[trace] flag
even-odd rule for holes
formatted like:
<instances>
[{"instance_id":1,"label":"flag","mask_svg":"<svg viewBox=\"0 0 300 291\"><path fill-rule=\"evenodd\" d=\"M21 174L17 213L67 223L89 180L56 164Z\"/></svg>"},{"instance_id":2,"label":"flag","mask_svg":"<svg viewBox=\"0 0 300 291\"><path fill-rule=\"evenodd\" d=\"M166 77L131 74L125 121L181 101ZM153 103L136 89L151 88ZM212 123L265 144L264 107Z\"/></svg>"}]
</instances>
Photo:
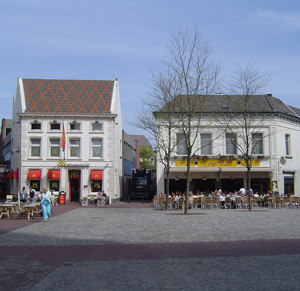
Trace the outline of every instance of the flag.
<instances>
[{"instance_id":1,"label":"flag","mask_svg":"<svg viewBox=\"0 0 300 291\"><path fill-rule=\"evenodd\" d=\"M14 179L18 179L19 174L19 170L18 169L14 172L13 173L13 177Z\"/></svg>"},{"instance_id":2,"label":"flag","mask_svg":"<svg viewBox=\"0 0 300 291\"><path fill-rule=\"evenodd\" d=\"M62 133L61 146L63 151L65 151L65 135L64 124L63 126Z\"/></svg>"},{"instance_id":3,"label":"flag","mask_svg":"<svg viewBox=\"0 0 300 291\"><path fill-rule=\"evenodd\" d=\"M14 171L12 170L8 173L7 178L9 179L13 179L13 177Z\"/></svg>"}]
</instances>

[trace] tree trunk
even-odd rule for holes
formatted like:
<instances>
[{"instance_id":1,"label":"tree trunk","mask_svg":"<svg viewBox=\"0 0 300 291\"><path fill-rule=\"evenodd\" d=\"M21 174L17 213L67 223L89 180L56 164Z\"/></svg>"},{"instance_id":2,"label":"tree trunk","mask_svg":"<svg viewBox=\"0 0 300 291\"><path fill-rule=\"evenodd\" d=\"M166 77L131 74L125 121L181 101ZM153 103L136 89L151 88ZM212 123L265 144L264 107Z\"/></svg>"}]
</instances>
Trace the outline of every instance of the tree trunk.
<instances>
[{"instance_id":1,"label":"tree trunk","mask_svg":"<svg viewBox=\"0 0 300 291\"><path fill-rule=\"evenodd\" d=\"M186 189L185 204L184 215L187 215L188 214L189 204L189 194L190 188L189 190L190 182L190 160L188 157L187 162L187 170L186 185Z\"/></svg>"},{"instance_id":2,"label":"tree trunk","mask_svg":"<svg viewBox=\"0 0 300 291\"><path fill-rule=\"evenodd\" d=\"M249 211L252 211L252 207L251 194L251 187L250 174L251 168L249 167L247 167L247 181L248 197L249 207Z\"/></svg>"},{"instance_id":3,"label":"tree trunk","mask_svg":"<svg viewBox=\"0 0 300 291\"><path fill-rule=\"evenodd\" d=\"M165 204L166 210L168 210L168 206L169 194L169 171L167 171L166 174L166 206Z\"/></svg>"}]
</instances>

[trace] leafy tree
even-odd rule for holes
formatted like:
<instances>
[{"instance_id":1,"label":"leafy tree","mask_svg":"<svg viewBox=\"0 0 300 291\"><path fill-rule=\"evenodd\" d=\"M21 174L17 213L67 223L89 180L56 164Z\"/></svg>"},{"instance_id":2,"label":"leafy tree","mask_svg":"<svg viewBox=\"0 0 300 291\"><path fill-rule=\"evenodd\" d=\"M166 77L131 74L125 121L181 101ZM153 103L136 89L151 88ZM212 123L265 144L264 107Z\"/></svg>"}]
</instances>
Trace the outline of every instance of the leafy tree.
<instances>
[{"instance_id":1,"label":"leafy tree","mask_svg":"<svg viewBox=\"0 0 300 291\"><path fill-rule=\"evenodd\" d=\"M154 170L155 168L155 154L151 147L148 147L144 145L141 145L139 149L140 153L140 162L141 166L145 169L150 169Z\"/></svg>"}]
</instances>

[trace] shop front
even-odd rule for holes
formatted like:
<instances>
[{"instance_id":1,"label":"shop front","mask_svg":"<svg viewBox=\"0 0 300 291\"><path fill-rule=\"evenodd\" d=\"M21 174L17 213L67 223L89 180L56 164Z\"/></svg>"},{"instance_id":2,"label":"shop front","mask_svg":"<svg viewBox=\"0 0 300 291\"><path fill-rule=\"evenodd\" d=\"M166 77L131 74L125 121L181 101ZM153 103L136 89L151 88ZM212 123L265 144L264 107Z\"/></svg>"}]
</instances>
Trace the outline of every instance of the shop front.
<instances>
[{"instance_id":1,"label":"shop front","mask_svg":"<svg viewBox=\"0 0 300 291\"><path fill-rule=\"evenodd\" d=\"M81 182L80 184L81 178L81 170L70 170L68 171L69 181L69 201L72 202L78 202L80 201L81 191Z\"/></svg>"},{"instance_id":2,"label":"shop front","mask_svg":"<svg viewBox=\"0 0 300 291\"><path fill-rule=\"evenodd\" d=\"M42 190L41 187L41 170L39 169L30 169L29 168L27 177L29 181L29 187L33 188L35 191L40 192Z\"/></svg>"},{"instance_id":3,"label":"shop front","mask_svg":"<svg viewBox=\"0 0 300 291\"><path fill-rule=\"evenodd\" d=\"M60 190L60 170L58 169L49 169L48 171L49 189L52 192L57 196Z\"/></svg>"},{"instance_id":4,"label":"shop front","mask_svg":"<svg viewBox=\"0 0 300 291\"><path fill-rule=\"evenodd\" d=\"M103 178L103 171L101 170L91 170L90 172L91 190L92 194L94 192L99 193L97 192L102 192L103 190L102 182Z\"/></svg>"},{"instance_id":5,"label":"shop front","mask_svg":"<svg viewBox=\"0 0 300 291\"><path fill-rule=\"evenodd\" d=\"M27 169L26 179L27 178L26 184L21 184L27 188L32 187L37 192L41 192L44 187L48 188L52 194L58 197L61 192L65 192L65 199L66 203L71 202L79 202L83 197L96 196L99 192L103 192L105 187L104 182L104 169L90 169L90 166L86 164L69 164L67 163L63 166L59 165L59 167L36 169Z\"/></svg>"},{"instance_id":6,"label":"shop front","mask_svg":"<svg viewBox=\"0 0 300 291\"><path fill-rule=\"evenodd\" d=\"M218 189L222 189L223 192L233 192L238 191L243 187L247 187L247 170L245 166L245 162L240 160L227 158L229 159L204 159L190 162L190 190L194 193L209 193ZM254 192L265 193L271 189L270 183L272 175L272 171L271 168L261 166L261 161L257 160L252 160L251 179L251 188ZM170 192L175 192L177 191L186 192L186 161L182 160L176 160L170 172L170 187L169 185ZM290 185L288 179L286 185Z\"/></svg>"}]
</instances>

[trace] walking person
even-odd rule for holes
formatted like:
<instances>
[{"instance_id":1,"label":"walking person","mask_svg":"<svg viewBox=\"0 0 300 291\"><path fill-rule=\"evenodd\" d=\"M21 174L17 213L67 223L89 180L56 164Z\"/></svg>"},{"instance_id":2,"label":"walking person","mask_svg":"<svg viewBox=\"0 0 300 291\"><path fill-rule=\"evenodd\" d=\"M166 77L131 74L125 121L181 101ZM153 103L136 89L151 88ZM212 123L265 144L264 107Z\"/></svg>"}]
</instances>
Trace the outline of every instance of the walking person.
<instances>
[{"instance_id":1,"label":"walking person","mask_svg":"<svg viewBox=\"0 0 300 291\"><path fill-rule=\"evenodd\" d=\"M50 191L49 192L47 188L43 188L43 190L41 196L41 204L43 215L44 221L50 221L51 219L51 213L52 199Z\"/></svg>"}]
</instances>

